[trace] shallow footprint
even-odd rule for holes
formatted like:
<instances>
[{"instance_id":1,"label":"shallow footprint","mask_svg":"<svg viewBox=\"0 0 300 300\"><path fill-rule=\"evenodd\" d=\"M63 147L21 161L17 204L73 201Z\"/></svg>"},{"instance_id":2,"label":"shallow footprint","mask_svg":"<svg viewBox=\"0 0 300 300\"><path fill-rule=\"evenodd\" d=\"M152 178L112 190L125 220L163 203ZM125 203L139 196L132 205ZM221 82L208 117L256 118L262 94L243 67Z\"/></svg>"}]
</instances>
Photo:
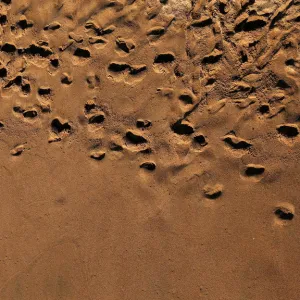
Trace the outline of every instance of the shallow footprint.
<instances>
[{"instance_id":1,"label":"shallow footprint","mask_svg":"<svg viewBox=\"0 0 300 300\"><path fill-rule=\"evenodd\" d=\"M203 191L204 194L206 198L211 199L216 199L220 197L222 195L223 191L223 186L222 184L218 184L212 185L208 184L204 186Z\"/></svg>"},{"instance_id":2,"label":"shallow footprint","mask_svg":"<svg viewBox=\"0 0 300 300\"><path fill-rule=\"evenodd\" d=\"M13 148L10 152L11 155L14 156L20 156L25 150L25 146L21 144L22 145L18 145Z\"/></svg>"}]
</instances>

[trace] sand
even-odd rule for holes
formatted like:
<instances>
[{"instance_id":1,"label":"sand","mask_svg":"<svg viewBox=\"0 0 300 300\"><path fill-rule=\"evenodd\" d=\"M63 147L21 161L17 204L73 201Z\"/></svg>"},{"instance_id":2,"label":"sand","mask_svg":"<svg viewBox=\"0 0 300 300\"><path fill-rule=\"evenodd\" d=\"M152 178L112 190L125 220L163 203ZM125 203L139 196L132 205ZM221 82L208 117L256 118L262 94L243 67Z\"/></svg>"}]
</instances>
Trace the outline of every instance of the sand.
<instances>
[{"instance_id":1,"label":"sand","mask_svg":"<svg viewBox=\"0 0 300 300\"><path fill-rule=\"evenodd\" d=\"M299 47L300 41L300 1L296 0L181 0L0 0L0 159L0 300L199 300L298 300L300 296L300 228L299 213L300 147L299 136L300 107L299 103L300 69Z\"/></svg>"}]
</instances>

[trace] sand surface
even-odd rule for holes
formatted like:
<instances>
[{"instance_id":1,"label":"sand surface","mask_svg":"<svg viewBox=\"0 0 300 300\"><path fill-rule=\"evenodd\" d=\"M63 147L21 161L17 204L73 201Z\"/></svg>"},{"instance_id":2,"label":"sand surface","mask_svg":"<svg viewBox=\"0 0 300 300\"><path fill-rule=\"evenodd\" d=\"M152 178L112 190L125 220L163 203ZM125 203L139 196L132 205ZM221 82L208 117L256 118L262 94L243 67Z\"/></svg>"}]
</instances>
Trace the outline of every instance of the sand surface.
<instances>
[{"instance_id":1,"label":"sand surface","mask_svg":"<svg viewBox=\"0 0 300 300\"><path fill-rule=\"evenodd\" d=\"M7 300L259 300L300 300L300 222L298 216L300 208L299 184L300 176L300 92L300 0L0 0L0 225L0 300Z\"/></svg>"}]
</instances>

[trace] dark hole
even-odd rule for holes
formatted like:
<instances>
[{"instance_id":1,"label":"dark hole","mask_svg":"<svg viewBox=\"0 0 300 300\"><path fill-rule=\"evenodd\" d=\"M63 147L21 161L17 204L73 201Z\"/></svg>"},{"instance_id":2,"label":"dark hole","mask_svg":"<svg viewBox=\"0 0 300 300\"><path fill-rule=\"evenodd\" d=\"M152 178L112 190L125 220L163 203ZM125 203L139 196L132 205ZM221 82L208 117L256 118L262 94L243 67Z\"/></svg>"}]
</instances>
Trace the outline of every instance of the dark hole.
<instances>
[{"instance_id":1,"label":"dark hole","mask_svg":"<svg viewBox=\"0 0 300 300\"><path fill-rule=\"evenodd\" d=\"M51 59L50 62L53 67L57 68L59 65L59 60L57 59Z\"/></svg>"},{"instance_id":2,"label":"dark hole","mask_svg":"<svg viewBox=\"0 0 300 300\"><path fill-rule=\"evenodd\" d=\"M38 55L45 58L46 57L51 56L49 55L54 54L48 49L34 45L30 45L28 48L23 49L19 49L19 53L21 54L34 55L32 56Z\"/></svg>"},{"instance_id":3,"label":"dark hole","mask_svg":"<svg viewBox=\"0 0 300 300\"><path fill-rule=\"evenodd\" d=\"M130 70L129 74L134 75L136 75L142 72L147 70L147 67L145 66L143 66L139 68L130 68Z\"/></svg>"},{"instance_id":4,"label":"dark hole","mask_svg":"<svg viewBox=\"0 0 300 300\"><path fill-rule=\"evenodd\" d=\"M54 25L49 25L45 27L44 28L45 31L49 30L53 30L53 31L58 29L62 26L59 24L52 24Z\"/></svg>"},{"instance_id":5,"label":"dark hole","mask_svg":"<svg viewBox=\"0 0 300 300\"><path fill-rule=\"evenodd\" d=\"M88 123L91 124L99 124L103 123L105 119L104 115L100 114L99 115L95 115L89 118Z\"/></svg>"},{"instance_id":6,"label":"dark hole","mask_svg":"<svg viewBox=\"0 0 300 300\"><path fill-rule=\"evenodd\" d=\"M257 176L263 174L265 170L265 168L261 167L249 166L245 171L246 176Z\"/></svg>"},{"instance_id":7,"label":"dark hole","mask_svg":"<svg viewBox=\"0 0 300 300\"><path fill-rule=\"evenodd\" d=\"M21 87L22 91L26 94L30 93L31 89L31 87L29 83L25 83L27 84L23 84Z\"/></svg>"},{"instance_id":8,"label":"dark hole","mask_svg":"<svg viewBox=\"0 0 300 300\"><path fill-rule=\"evenodd\" d=\"M170 63L174 61L175 59L174 55L173 55L169 53L164 53L166 54L160 54L155 57L154 62L155 63Z\"/></svg>"},{"instance_id":9,"label":"dark hole","mask_svg":"<svg viewBox=\"0 0 300 300\"><path fill-rule=\"evenodd\" d=\"M222 14L226 14L228 12L225 11L226 5L225 3L221 2L219 4L219 10Z\"/></svg>"},{"instance_id":10,"label":"dark hole","mask_svg":"<svg viewBox=\"0 0 300 300\"><path fill-rule=\"evenodd\" d=\"M167 4L168 2L168 0L160 0L160 3L163 4Z\"/></svg>"},{"instance_id":11,"label":"dark hole","mask_svg":"<svg viewBox=\"0 0 300 300\"><path fill-rule=\"evenodd\" d=\"M160 36L164 34L165 33L165 29L163 28L157 28L155 29L154 29L148 32L148 35Z\"/></svg>"},{"instance_id":12,"label":"dark hole","mask_svg":"<svg viewBox=\"0 0 300 300\"><path fill-rule=\"evenodd\" d=\"M234 29L235 32L239 32L242 31L247 21L247 19L244 20L236 25Z\"/></svg>"},{"instance_id":13,"label":"dark hole","mask_svg":"<svg viewBox=\"0 0 300 300\"><path fill-rule=\"evenodd\" d=\"M186 94L183 94L179 96L179 99L186 104L193 104L193 99L190 95Z\"/></svg>"},{"instance_id":14,"label":"dark hole","mask_svg":"<svg viewBox=\"0 0 300 300\"><path fill-rule=\"evenodd\" d=\"M278 216L277 217L283 220L292 220L294 218L294 214L288 210L284 208L277 208L274 213L276 213L274 214Z\"/></svg>"},{"instance_id":15,"label":"dark hole","mask_svg":"<svg viewBox=\"0 0 300 300\"><path fill-rule=\"evenodd\" d=\"M23 116L26 118L33 118L37 117L37 112L34 110L30 110L32 111L27 111L23 113Z\"/></svg>"},{"instance_id":16,"label":"dark hole","mask_svg":"<svg viewBox=\"0 0 300 300\"><path fill-rule=\"evenodd\" d=\"M0 123L0 128L3 128L4 126L4 125L1 121Z\"/></svg>"},{"instance_id":17,"label":"dark hole","mask_svg":"<svg viewBox=\"0 0 300 300\"><path fill-rule=\"evenodd\" d=\"M64 76L61 80L62 83L65 84L69 85L73 82L72 81L68 76Z\"/></svg>"},{"instance_id":18,"label":"dark hole","mask_svg":"<svg viewBox=\"0 0 300 300\"><path fill-rule=\"evenodd\" d=\"M103 160L105 156L105 153L100 153L102 154L94 154L90 155L90 157L96 160Z\"/></svg>"},{"instance_id":19,"label":"dark hole","mask_svg":"<svg viewBox=\"0 0 300 300\"><path fill-rule=\"evenodd\" d=\"M213 78L209 78L207 81L206 85L213 85L211 84L215 83L216 80Z\"/></svg>"},{"instance_id":20,"label":"dark hole","mask_svg":"<svg viewBox=\"0 0 300 300\"><path fill-rule=\"evenodd\" d=\"M126 134L126 138L130 143L135 144L139 144L146 143L147 141L144 137L133 133L134 132L128 131Z\"/></svg>"},{"instance_id":21,"label":"dark hole","mask_svg":"<svg viewBox=\"0 0 300 300\"><path fill-rule=\"evenodd\" d=\"M259 109L259 111L261 114L265 114L269 113L270 110L269 105L263 104L265 105L261 105Z\"/></svg>"},{"instance_id":22,"label":"dark hole","mask_svg":"<svg viewBox=\"0 0 300 300\"><path fill-rule=\"evenodd\" d=\"M221 59L222 55L223 54L220 54L216 55L210 55L203 58L202 63L207 64L212 64L216 63Z\"/></svg>"},{"instance_id":23,"label":"dark hole","mask_svg":"<svg viewBox=\"0 0 300 300\"><path fill-rule=\"evenodd\" d=\"M244 31L253 31L265 26L266 24L267 23L263 20L258 20L260 19L256 20L246 22L246 23L243 28Z\"/></svg>"},{"instance_id":24,"label":"dark hole","mask_svg":"<svg viewBox=\"0 0 300 300\"><path fill-rule=\"evenodd\" d=\"M88 113L92 110L96 108L96 104L93 103L89 104L91 103L86 103L85 106L85 112Z\"/></svg>"},{"instance_id":25,"label":"dark hole","mask_svg":"<svg viewBox=\"0 0 300 300\"><path fill-rule=\"evenodd\" d=\"M207 18L209 19L206 19L202 21L196 21L191 24L192 27L200 28L211 25L213 23L211 18Z\"/></svg>"},{"instance_id":26,"label":"dark hole","mask_svg":"<svg viewBox=\"0 0 300 300\"><path fill-rule=\"evenodd\" d=\"M174 71L175 76L178 77L183 77L184 76L184 72L180 70L179 66L177 66L179 65L175 66Z\"/></svg>"},{"instance_id":27,"label":"dark hole","mask_svg":"<svg viewBox=\"0 0 300 300\"><path fill-rule=\"evenodd\" d=\"M47 95L51 94L51 89L49 88L39 88L38 90L38 94L41 96Z\"/></svg>"},{"instance_id":28,"label":"dark hole","mask_svg":"<svg viewBox=\"0 0 300 300\"><path fill-rule=\"evenodd\" d=\"M171 130L175 133L181 135L189 135L193 133L194 131L194 130L191 126L187 124L181 123L181 121L178 121L171 126Z\"/></svg>"},{"instance_id":29,"label":"dark hole","mask_svg":"<svg viewBox=\"0 0 300 300\"><path fill-rule=\"evenodd\" d=\"M7 76L7 69L5 68L1 68L0 71L0 78L3 78Z\"/></svg>"},{"instance_id":30,"label":"dark hole","mask_svg":"<svg viewBox=\"0 0 300 300\"><path fill-rule=\"evenodd\" d=\"M123 147L122 146L115 143L111 143L110 148L111 151L122 151L123 149Z\"/></svg>"},{"instance_id":31,"label":"dark hole","mask_svg":"<svg viewBox=\"0 0 300 300\"><path fill-rule=\"evenodd\" d=\"M199 135L194 137L194 141L202 146L208 145L207 144L205 137L203 135Z\"/></svg>"},{"instance_id":32,"label":"dark hole","mask_svg":"<svg viewBox=\"0 0 300 300\"><path fill-rule=\"evenodd\" d=\"M278 126L277 130L279 133L287 137L296 137L299 133L298 128L293 126L285 125L283 125L279 127Z\"/></svg>"},{"instance_id":33,"label":"dark hole","mask_svg":"<svg viewBox=\"0 0 300 300\"><path fill-rule=\"evenodd\" d=\"M151 126L152 125L151 121L147 120L137 120L136 124L137 128L147 128Z\"/></svg>"},{"instance_id":34,"label":"dark hole","mask_svg":"<svg viewBox=\"0 0 300 300\"><path fill-rule=\"evenodd\" d=\"M243 51L240 52L241 58L242 63L244 63L248 61L248 57L246 53Z\"/></svg>"},{"instance_id":35,"label":"dark hole","mask_svg":"<svg viewBox=\"0 0 300 300\"><path fill-rule=\"evenodd\" d=\"M283 89L285 89L290 88L290 84L289 86L285 81L281 79L280 81L279 79L276 85L276 87Z\"/></svg>"},{"instance_id":36,"label":"dark hole","mask_svg":"<svg viewBox=\"0 0 300 300\"><path fill-rule=\"evenodd\" d=\"M235 149L246 149L250 147L252 145L247 142L243 140L242 140L235 142L233 141L231 137L226 137L224 140L228 145Z\"/></svg>"},{"instance_id":37,"label":"dark hole","mask_svg":"<svg viewBox=\"0 0 300 300\"><path fill-rule=\"evenodd\" d=\"M13 111L17 113L22 113L25 111L19 106L15 106L14 108L13 106Z\"/></svg>"},{"instance_id":38,"label":"dark hole","mask_svg":"<svg viewBox=\"0 0 300 300\"><path fill-rule=\"evenodd\" d=\"M106 29L98 29L98 35L105 35L110 34L115 31L114 30L113 28L108 28Z\"/></svg>"},{"instance_id":39,"label":"dark hole","mask_svg":"<svg viewBox=\"0 0 300 300\"><path fill-rule=\"evenodd\" d=\"M75 56L84 58L88 58L90 57L90 53L89 51L85 49L77 48L74 53Z\"/></svg>"},{"instance_id":40,"label":"dark hole","mask_svg":"<svg viewBox=\"0 0 300 300\"><path fill-rule=\"evenodd\" d=\"M149 162L144 162L146 163L142 163L140 166L140 168L142 168L150 171L154 171L156 168L156 167L155 163Z\"/></svg>"},{"instance_id":41,"label":"dark hole","mask_svg":"<svg viewBox=\"0 0 300 300\"><path fill-rule=\"evenodd\" d=\"M298 16L293 20L296 22L300 22L300 16Z\"/></svg>"},{"instance_id":42,"label":"dark hole","mask_svg":"<svg viewBox=\"0 0 300 300\"><path fill-rule=\"evenodd\" d=\"M113 63L111 63L108 68L109 71L116 72L122 72L131 67L127 64Z\"/></svg>"},{"instance_id":43,"label":"dark hole","mask_svg":"<svg viewBox=\"0 0 300 300\"><path fill-rule=\"evenodd\" d=\"M0 1L8 5L11 4L11 0L2 0Z\"/></svg>"},{"instance_id":44,"label":"dark hole","mask_svg":"<svg viewBox=\"0 0 300 300\"><path fill-rule=\"evenodd\" d=\"M18 20L17 24L20 28L24 30L28 28L33 27L33 24L29 23L28 23L26 19L24 19L19 21Z\"/></svg>"},{"instance_id":45,"label":"dark hole","mask_svg":"<svg viewBox=\"0 0 300 300\"><path fill-rule=\"evenodd\" d=\"M5 15L1 15L0 18L0 24L3 25L7 23L7 16Z\"/></svg>"},{"instance_id":46,"label":"dark hole","mask_svg":"<svg viewBox=\"0 0 300 300\"><path fill-rule=\"evenodd\" d=\"M15 52L16 50L16 49L15 45L7 43L5 43L1 48L2 51L9 53Z\"/></svg>"},{"instance_id":47,"label":"dark hole","mask_svg":"<svg viewBox=\"0 0 300 300\"><path fill-rule=\"evenodd\" d=\"M125 52L128 53L129 53L131 49L127 46L127 43L123 41L118 41L117 39L116 43L119 48L120 49Z\"/></svg>"},{"instance_id":48,"label":"dark hole","mask_svg":"<svg viewBox=\"0 0 300 300\"><path fill-rule=\"evenodd\" d=\"M289 59L285 61L285 64L289 66L294 66L295 64L295 60L293 59Z\"/></svg>"},{"instance_id":49,"label":"dark hole","mask_svg":"<svg viewBox=\"0 0 300 300\"><path fill-rule=\"evenodd\" d=\"M140 153L145 154L151 154L152 153L152 149L151 148L148 148L141 150Z\"/></svg>"},{"instance_id":50,"label":"dark hole","mask_svg":"<svg viewBox=\"0 0 300 300\"><path fill-rule=\"evenodd\" d=\"M104 39L98 38L100 39L91 39L90 37L89 42L91 44L106 44L107 43Z\"/></svg>"},{"instance_id":51,"label":"dark hole","mask_svg":"<svg viewBox=\"0 0 300 300\"><path fill-rule=\"evenodd\" d=\"M52 130L57 133L59 133L63 131L65 131L70 132L71 130L71 126L67 123L62 124L58 119L54 119L51 124Z\"/></svg>"},{"instance_id":52,"label":"dark hole","mask_svg":"<svg viewBox=\"0 0 300 300\"><path fill-rule=\"evenodd\" d=\"M270 24L270 28L273 28L274 27L276 22L277 22L284 17L285 13L283 12L278 12L278 13L273 19Z\"/></svg>"},{"instance_id":53,"label":"dark hole","mask_svg":"<svg viewBox=\"0 0 300 300\"><path fill-rule=\"evenodd\" d=\"M205 196L208 198L213 200L218 198L222 195L222 191L217 191L211 194L207 194L206 192Z\"/></svg>"}]
</instances>

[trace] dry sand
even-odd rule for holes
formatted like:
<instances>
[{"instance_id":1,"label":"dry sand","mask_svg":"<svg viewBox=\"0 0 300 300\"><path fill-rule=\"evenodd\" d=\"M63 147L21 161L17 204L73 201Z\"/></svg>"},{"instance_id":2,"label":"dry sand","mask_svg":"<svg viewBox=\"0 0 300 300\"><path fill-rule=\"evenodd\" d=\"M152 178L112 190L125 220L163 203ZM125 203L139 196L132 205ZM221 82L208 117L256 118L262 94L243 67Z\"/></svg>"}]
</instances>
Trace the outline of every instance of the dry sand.
<instances>
[{"instance_id":1,"label":"dry sand","mask_svg":"<svg viewBox=\"0 0 300 300\"><path fill-rule=\"evenodd\" d=\"M1 90L0 131L0 300L7 300L222 300L300 300L300 231L299 210L300 148L299 135L300 107L299 103L300 67L299 47L300 1L296 0L89 0L0 0L0 86Z\"/></svg>"}]
</instances>

